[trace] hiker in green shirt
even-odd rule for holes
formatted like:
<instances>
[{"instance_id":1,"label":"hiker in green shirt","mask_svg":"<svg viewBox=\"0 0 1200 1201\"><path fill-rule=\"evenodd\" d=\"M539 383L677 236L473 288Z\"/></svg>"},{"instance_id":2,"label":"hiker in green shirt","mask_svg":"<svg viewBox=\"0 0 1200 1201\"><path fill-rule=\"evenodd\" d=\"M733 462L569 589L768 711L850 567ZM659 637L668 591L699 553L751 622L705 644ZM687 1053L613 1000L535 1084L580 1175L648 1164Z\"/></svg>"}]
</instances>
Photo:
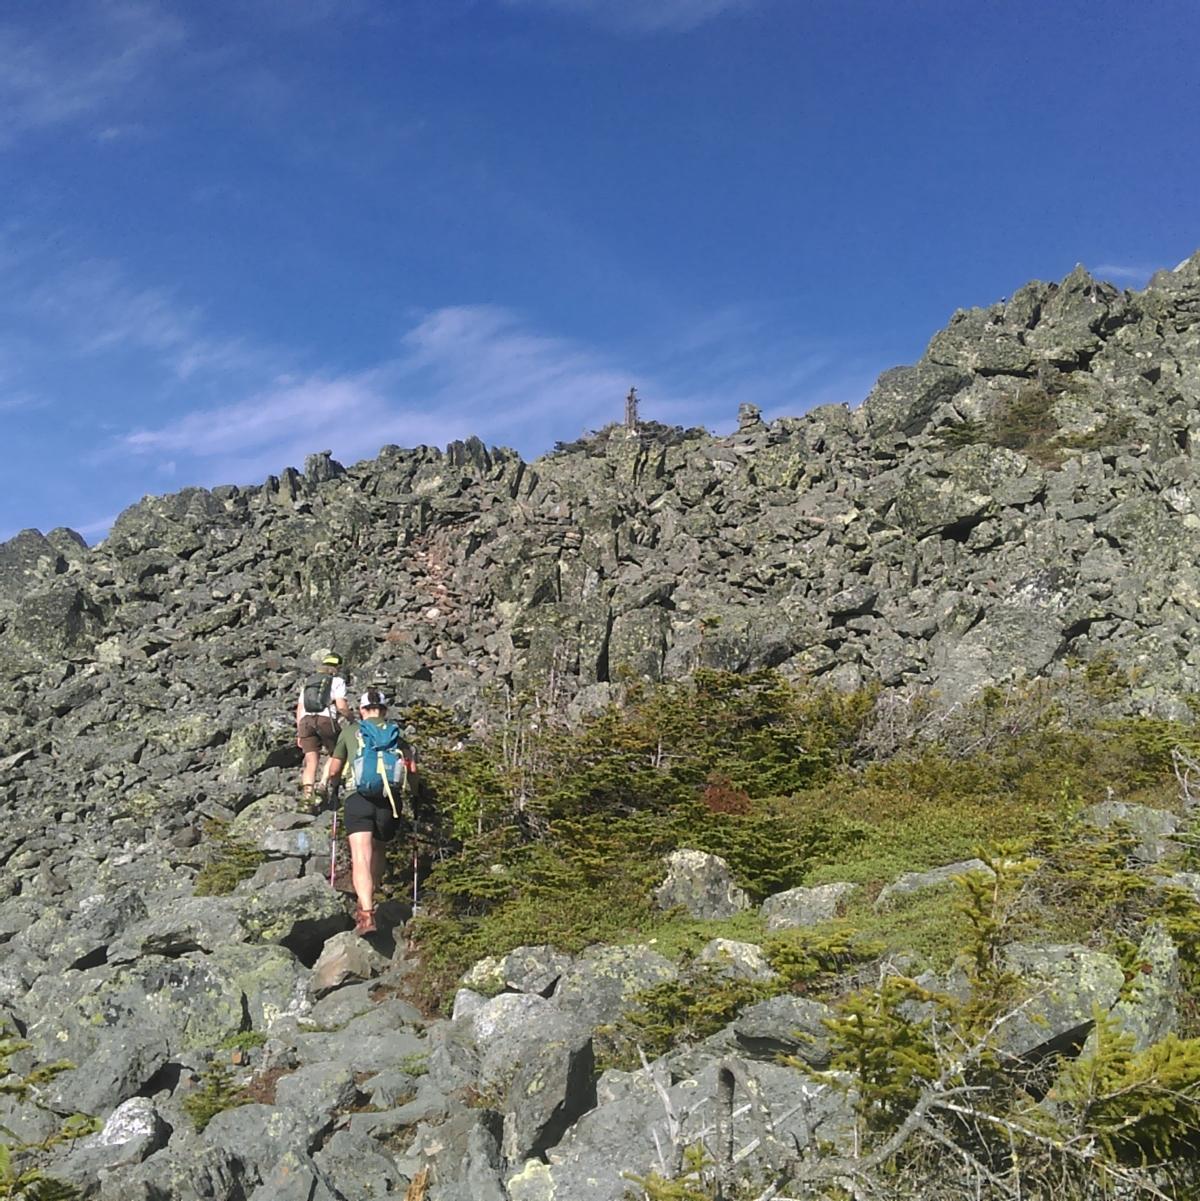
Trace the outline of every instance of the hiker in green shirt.
<instances>
[{"instance_id":1,"label":"hiker in green shirt","mask_svg":"<svg viewBox=\"0 0 1200 1201\"><path fill-rule=\"evenodd\" d=\"M402 739L398 724L387 720L386 696L378 689L368 688L359 701L360 721L342 730L332 754L329 772L330 787L336 791L346 764L351 764L352 790L344 800L344 823L350 848L352 882L357 900L355 933L361 936L376 931L374 898L385 866L384 845L393 838L400 823L399 801L410 789L409 778L415 770L412 748Z\"/></svg>"}]
</instances>

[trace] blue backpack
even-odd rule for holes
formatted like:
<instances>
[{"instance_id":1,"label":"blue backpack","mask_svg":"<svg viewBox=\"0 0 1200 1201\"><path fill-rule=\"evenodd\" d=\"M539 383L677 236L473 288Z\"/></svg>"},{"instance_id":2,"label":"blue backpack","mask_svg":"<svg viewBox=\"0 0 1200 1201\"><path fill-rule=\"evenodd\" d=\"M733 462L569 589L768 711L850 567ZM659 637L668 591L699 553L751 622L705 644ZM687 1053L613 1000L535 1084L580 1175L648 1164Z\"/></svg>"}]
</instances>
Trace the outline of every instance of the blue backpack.
<instances>
[{"instance_id":1,"label":"blue backpack","mask_svg":"<svg viewBox=\"0 0 1200 1201\"><path fill-rule=\"evenodd\" d=\"M357 728L359 749L353 763L355 789L360 795L375 799L387 796L394 816L399 817L394 793L407 791L409 772L412 766L410 748L402 741L400 728L394 721L379 725L369 720L360 722Z\"/></svg>"}]
</instances>

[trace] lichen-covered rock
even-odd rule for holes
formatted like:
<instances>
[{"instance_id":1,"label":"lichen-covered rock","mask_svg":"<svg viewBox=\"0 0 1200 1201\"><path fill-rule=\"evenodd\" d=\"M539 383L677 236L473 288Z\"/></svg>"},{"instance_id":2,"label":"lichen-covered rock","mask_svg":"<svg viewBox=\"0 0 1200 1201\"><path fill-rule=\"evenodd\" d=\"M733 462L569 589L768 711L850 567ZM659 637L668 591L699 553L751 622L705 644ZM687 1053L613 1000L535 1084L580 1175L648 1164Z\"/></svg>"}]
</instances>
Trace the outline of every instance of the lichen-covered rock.
<instances>
[{"instance_id":1,"label":"lichen-covered rock","mask_svg":"<svg viewBox=\"0 0 1200 1201\"><path fill-rule=\"evenodd\" d=\"M1134 977L1127 995L1120 998L1110 1011L1120 1030L1133 1037L1135 1051L1140 1051L1177 1031L1178 1011L1176 1000L1179 995L1179 951L1169 934L1159 923L1152 923L1140 941L1134 961ZM1095 1046L1093 1034L1089 1046Z\"/></svg>"},{"instance_id":2,"label":"lichen-covered rock","mask_svg":"<svg viewBox=\"0 0 1200 1201\"><path fill-rule=\"evenodd\" d=\"M1095 1007L1107 1012L1116 1003L1125 979L1121 966L1113 957L1078 946L1030 946L1015 944L1005 947L1002 957L1003 966L1018 975L1025 1003L1011 1014L998 1031L999 1043L1010 1055L1038 1060L1049 1050L1063 1050L1082 1044L1091 1027Z\"/></svg>"},{"instance_id":3,"label":"lichen-covered rock","mask_svg":"<svg viewBox=\"0 0 1200 1201\"><path fill-rule=\"evenodd\" d=\"M0 543L0 600L15 601L36 590L67 567L59 548L37 530L26 529L7 541Z\"/></svg>"},{"instance_id":4,"label":"lichen-covered rock","mask_svg":"<svg viewBox=\"0 0 1200 1201\"><path fill-rule=\"evenodd\" d=\"M561 979L554 996L554 1003L592 1028L617 1019L637 992L678 977L678 967L647 946L600 947L591 949L578 957Z\"/></svg>"},{"instance_id":5,"label":"lichen-covered rock","mask_svg":"<svg viewBox=\"0 0 1200 1201\"><path fill-rule=\"evenodd\" d=\"M855 889L855 885L844 882L836 882L812 887L799 887L772 895L763 902L760 910L769 930L812 926L836 917L840 905Z\"/></svg>"},{"instance_id":6,"label":"lichen-covered rock","mask_svg":"<svg viewBox=\"0 0 1200 1201\"><path fill-rule=\"evenodd\" d=\"M727 862L718 856L699 851L685 849L671 853L667 858L667 876L654 892L655 903L662 909L682 908L692 917L708 920L728 917L750 907L750 902L744 891L734 884Z\"/></svg>"},{"instance_id":7,"label":"lichen-covered rock","mask_svg":"<svg viewBox=\"0 0 1200 1201\"><path fill-rule=\"evenodd\" d=\"M288 1150L264 1173L261 1181L249 1196L247 1201L338 1201L342 1194L332 1185L328 1176L306 1152L295 1150Z\"/></svg>"},{"instance_id":8,"label":"lichen-covered rock","mask_svg":"<svg viewBox=\"0 0 1200 1201\"><path fill-rule=\"evenodd\" d=\"M159 955L170 958L193 952L211 952L243 936L237 913L237 904L229 898L183 896L168 905L156 906L153 913L142 920L129 924L107 949L108 962L128 962L146 955Z\"/></svg>"},{"instance_id":9,"label":"lichen-covered rock","mask_svg":"<svg viewBox=\"0 0 1200 1201\"><path fill-rule=\"evenodd\" d=\"M384 1000L375 1005L368 1011L333 1030L306 1031L292 1036L291 1042L302 1065L336 1062L357 1073L372 1073L390 1069L406 1070L417 1064L426 1065L432 1062L430 1043L411 1021L412 1007L401 1001Z\"/></svg>"},{"instance_id":10,"label":"lichen-covered rock","mask_svg":"<svg viewBox=\"0 0 1200 1201\"><path fill-rule=\"evenodd\" d=\"M225 1110L212 1117L201 1136L201 1142L231 1159L245 1191L249 1192L269 1178L274 1168L286 1157L307 1157L310 1122L307 1115L272 1105L248 1104Z\"/></svg>"},{"instance_id":11,"label":"lichen-covered rock","mask_svg":"<svg viewBox=\"0 0 1200 1201\"><path fill-rule=\"evenodd\" d=\"M106 1172L100 1178L99 1201L129 1201L130 1197L169 1198L173 1201L224 1201L239 1194L245 1195L245 1176L242 1165L234 1155L211 1143L196 1143L176 1148L169 1146L152 1155L140 1165Z\"/></svg>"},{"instance_id":12,"label":"lichen-covered rock","mask_svg":"<svg viewBox=\"0 0 1200 1201\"><path fill-rule=\"evenodd\" d=\"M310 1141L329 1130L337 1114L348 1111L357 1105L360 1095L354 1072L344 1064L332 1062L307 1065L281 1078L277 1083L275 1093L275 1104L303 1117L308 1123Z\"/></svg>"},{"instance_id":13,"label":"lichen-covered rock","mask_svg":"<svg viewBox=\"0 0 1200 1201\"><path fill-rule=\"evenodd\" d=\"M825 1023L834 1014L828 1005L807 998L792 996L779 996L747 1006L729 1026L739 1052L751 1058L776 1061L781 1054L795 1056L817 1069L827 1068L829 1060L829 1030Z\"/></svg>"},{"instance_id":14,"label":"lichen-covered rock","mask_svg":"<svg viewBox=\"0 0 1200 1201\"><path fill-rule=\"evenodd\" d=\"M719 938L712 940L703 947L696 958L699 963L709 965L725 978L763 982L773 979L776 974L770 966L761 947L747 942Z\"/></svg>"},{"instance_id":15,"label":"lichen-covered rock","mask_svg":"<svg viewBox=\"0 0 1200 1201\"><path fill-rule=\"evenodd\" d=\"M336 1182L336 1197L384 1198L390 1196L403 1196L409 1179L379 1141L352 1130L336 1130L313 1157L316 1168L327 1180Z\"/></svg>"},{"instance_id":16,"label":"lichen-covered rock","mask_svg":"<svg viewBox=\"0 0 1200 1201\"><path fill-rule=\"evenodd\" d=\"M630 1184L625 1173L645 1174L658 1166L658 1147L671 1146L670 1124L661 1095L648 1074L641 1074L618 1099L601 1104L584 1115L559 1144L546 1152L547 1165L530 1160L512 1170L506 1180L509 1197L517 1201L540 1201L544 1198L570 1198L574 1201L622 1201ZM796 1070L765 1063L741 1064L740 1078L754 1086L753 1096L740 1087L735 1093L734 1136L736 1147L754 1145L743 1170L765 1172L774 1152L779 1158L818 1139L830 1146L850 1148L855 1130L853 1107L846 1095L825 1084L816 1084ZM678 1081L666 1090L685 1141L696 1139L713 1125L718 1089L718 1063L710 1061L697 1075ZM764 1139L763 1111L774 1125L770 1139Z\"/></svg>"},{"instance_id":17,"label":"lichen-covered rock","mask_svg":"<svg viewBox=\"0 0 1200 1201\"><path fill-rule=\"evenodd\" d=\"M340 896L320 877L311 876L270 884L244 899L239 912L239 918L250 942L277 943L292 950L302 958L314 961L329 938L352 925Z\"/></svg>"},{"instance_id":18,"label":"lichen-covered rock","mask_svg":"<svg viewBox=\"0 0 1200 1201\"><path fill-rule=\"evenodd\" d=\"M492 998L461 1020L468 1025L478 1057L477 1088L493 1108L504 1114L501 1144L504 1157L511 1162L536 1154L557 1142L572 1123L595 1103L591 1028L537 994L508 993Z\"/></svg>"},{"instance_id":19,"label":"lichen-covered rock","mask_svg":"<svg viewBox=\"0 0 1200 1201\"><path fill-rule=\"evenodd\" d=\"M56 1163L54 1174L78 1186L93 1185L101 1173L140 1163L165 1145L171 1130L151 1098L133 1097L119 1105L108 1117L100 1131L73 1144L68 1154Z\"/></svg>"},{"instance_id":20,"label":"lichen-covered rock","mask_svg":"<svg viewBox=\"0 0 1200 1201\"><path fill-rule=\"evenodd\" d=\"M432 1127L420 1125L407 1150L408 1157L431 1166L436 1184L430 1194L431 1201L507 1201L501 1175L499 1142L501 1130L501 1115L489 1110L475 1110L455 1114L447 1121Z\"/></svg>"},{"instance_id":21,"label":"lichen-covered rock","mask_svg":"<svg viewBox=\"0 0 1200 1201\"><path fill-rule=\"evenodd\" d=\"M564 971L572 964L572 957L550 946L519 946L500 958L487 957L477 962L462 980L464 988L489 995L505 990L550 995Z\"/></svg>"},{"instance_id":22,"label":"lichen-covered rock","mask_svg":"<svg viewBox=\"0 0 1200 1201\"><path fill-rule=\"evenodd\" d=\"M77 585L61 582L39 592L27 594L18 601L8 624L7 639L24 653L46 661L53 661L65 658L84 658L95 645L103 628L103 616L90 595Z\"/></svg>"}]
</instances>

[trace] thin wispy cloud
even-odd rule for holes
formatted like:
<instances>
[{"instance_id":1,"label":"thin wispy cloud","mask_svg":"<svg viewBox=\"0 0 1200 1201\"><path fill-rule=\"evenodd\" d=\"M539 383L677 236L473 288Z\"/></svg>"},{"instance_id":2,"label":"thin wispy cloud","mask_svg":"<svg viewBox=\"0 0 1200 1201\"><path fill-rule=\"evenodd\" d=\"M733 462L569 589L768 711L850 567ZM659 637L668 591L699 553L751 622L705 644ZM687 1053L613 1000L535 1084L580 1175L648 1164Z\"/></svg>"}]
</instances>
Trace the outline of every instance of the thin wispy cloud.
<instances>
[{"instance_id":1,"label":"thin wispy cloud","mask_svg":"<svg viewBox=\"0 0 1200 1201\"><path fill-rule=\"evenodd\" d=\"M198 409L159 426L138 428L115 439L103 454L176 461L176 475L202 482L253 482L288 465L301 466L306 455L326 447L346 463L375 456L383 445L437 445L476 434L486 441L544 447L558 437L575 436L596 418L600 424L616 416L631 374L566 339L538 334L502 308L462 305L432 312L403 335L400 355L358 373L282 378L231 403Z\"/></svg>"},{"instance_id":2,"label":"thin wispy cloud","mask_svg":"<svg viewBox=\"0 0 1200 1201\"><path fill-rule=\"evenodd\" d=\"M263 348L208 333L203 312L168 290L142 286L129 279L117 263L99 260L72 261L70 248L60 248L49 254L5 257L0 243L0 278L8 298L0 303L0 313L7 309L14 318L39 325L41 334L72 355L87 357L108 354L152 355L174 377L185 380L200 372L245 372L264 373L280 366Z\"/></svg>"},{"instance_id":3,"label":"thin wispy cloud","mask_svg":"<svg viewBox=\"0 0 1200 1201\"><path fill-rule=\"evenodd\" d=\"M32 410L45 407L47 402L33 393L26 391L7 391L0 382L0 413L6 414Z\"/></svg>"},{"instance_id":4,"label":"thin wispy cloud","mask_svg":"<svg viewBox=\"0 0 1200 1201\"><path fill-rule=\"evenodd\" d=\"M86 539L90 540L107 535L118 515L113 512L99 518L94 518L72 528Z\"/></svg>"},{"instance_id":5,"label":"thin wispy cloud","mask_svg":"<svg viewBox=\"0 0 1200 1201\"><path fill-rule=\"evenodd\" d=\"M472 431L451 413L432 412L422 405L401 406L380 392L378 373L368 372L355 376L284 381L229 404L198 410L159 427L138 429L117 438L97 456L97 461L134 460L169 462L175 485L256 484L290 466L300 468L309 454L328 449L345 464L376 456L383 445L440 445L445 441L468 436Z\"/></svg>"},{"instance_id":6,"label":"thin wispy cloud","mask_svg":"<svg viewBox=\"0 0 1200 1201\"><path fill-rule=\"evenodd\" d=\"M1144 288L1158 267L1141 264L1121 264L1103 263L1092 269L1091 273L1100 279L1138 289Z\"/></svg>"},{"instance_id":7,"label":"thin wispy cloud","mask_svg":"<svg viewBox=\"0 0 1200 1201\"><path fill-rule=\"evenodd\" d=\"M601 26L622 32L638 34L686 32L725 14L748 9L759 0L501 0L507 7L537 9L581 17Z\"/></svg>"},{"instance_id":8,"label":"thin wispy cloud","mask_svg":"<svg viewBox=\"0 0 1200 1201\"><path fill-rule=\"evenodd\" d=\"M620 397L628 386L630 372L593 351L562 338L539 333L522 324L514 314L495 306L446 307L426 317L404 337L405 356L395 365L401 379L414 383L426 378L439 397L452 403L493 432L527 433L525 426L567 406L585 418Z\"/></svg>"},{"instance_id":9,"label":"thin wispy cloud","mask_svg":"<svg viewBox=\"0 0 1200 1201\"><path fill-rule=\"evenodd\" d=\"M719 349L668 365L624 362L575 341L536 330L516 314L496 305L442 307L419 320L401 339L400 354L369 369L353 373L284 377L227 404L196 409L170 421L125 432L104 449L103 456L169 462L178 481L204 484L257 482L323 448L345 463L374 457L383 445L438 445L474 434L490 444L514 445L525 454L541 453L557 440L568 440L620 418L627 389L636 384L644 401L644 417L670 422L732 426L739 401L759 402L767 412L799 413L813 403L861 399L874 375L845 362L831 373L831 358L817 355L795 363L782 354L770 365L759 352L757 374L744 373L738 383L712 377L712 364L721 357Z\"/></svg>"},{"instance_id":10,"label":"thin wispy cloud","mask_svg":"<svg viewBox=\"0 0 1200 1201\"><path fill-rule=\"evenodd\" d=\"M113 105L136 94L136 90L184 40L184 28L178 18L158 6L118 0L88 4L71 4L55 9L37 6L37 22L23 26L11 20L0 23L0 148L28 133L83 120L101 120ZM102 130L118 128L117 122L103 121Z\"/></svg>"},{"instance_id":11,"label":"thin wispy cloud","mask_svg":"<svg viewBox=\"0 0 1200 1201\"><path fill-rule=\"evenodd\" d=\"M147 130L143 125L136 123L108 126L97 130L94 136L96 141L102 144L107 145L141 140L147 136Z\"/></svg>"}]
</instances>

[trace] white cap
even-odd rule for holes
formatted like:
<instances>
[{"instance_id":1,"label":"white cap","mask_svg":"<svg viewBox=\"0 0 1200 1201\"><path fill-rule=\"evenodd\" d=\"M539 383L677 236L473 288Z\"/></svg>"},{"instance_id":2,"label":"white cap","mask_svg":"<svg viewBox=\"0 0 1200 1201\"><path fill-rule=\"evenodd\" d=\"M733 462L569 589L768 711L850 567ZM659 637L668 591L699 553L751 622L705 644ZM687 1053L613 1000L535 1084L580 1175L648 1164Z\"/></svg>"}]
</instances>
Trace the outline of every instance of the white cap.
<instances>
[{"instance_id":1,"label":"white cap","mask_svg":"<svg viewBox=\"0 0 1200 1201\"><path fill-rule=\"evenodd\" d=\"M380 690L374 688L363 693L359 701L359 708L365 708L386 707L387 703L387 696ZM378 699L372 701L372 693Z\"/></svg>"}]
</instances>

